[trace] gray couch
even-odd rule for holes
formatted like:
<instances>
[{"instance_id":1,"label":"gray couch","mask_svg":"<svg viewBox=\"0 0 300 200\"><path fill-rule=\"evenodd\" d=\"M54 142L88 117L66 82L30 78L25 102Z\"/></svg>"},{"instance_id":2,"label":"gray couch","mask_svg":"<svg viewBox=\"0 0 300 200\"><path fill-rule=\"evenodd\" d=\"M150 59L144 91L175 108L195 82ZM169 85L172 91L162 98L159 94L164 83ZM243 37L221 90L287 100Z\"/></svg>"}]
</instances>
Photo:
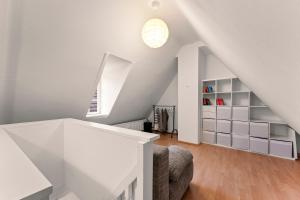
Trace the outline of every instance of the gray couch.
<instances>
[{"instance_id":1,"label":"gray couch","mask_svg":"<svg viewBox=\"0 0 300 200\"><path fill-rule=\"evenodd\" d=\"M162 147L164 146L154 145L153 166L153 200L181 200L184 194L188 188L191 181L193 177L193 157L191 153L185 149L178 146Z\"/></svg>"}]
</instances>

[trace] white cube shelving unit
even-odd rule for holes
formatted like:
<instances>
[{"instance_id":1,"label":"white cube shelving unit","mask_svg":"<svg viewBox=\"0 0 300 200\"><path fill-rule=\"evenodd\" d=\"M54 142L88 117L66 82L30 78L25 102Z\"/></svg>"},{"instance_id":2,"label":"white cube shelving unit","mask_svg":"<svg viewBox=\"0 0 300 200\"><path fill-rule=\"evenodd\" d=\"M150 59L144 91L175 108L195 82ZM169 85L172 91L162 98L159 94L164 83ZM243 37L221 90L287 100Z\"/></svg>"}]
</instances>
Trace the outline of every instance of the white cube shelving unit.
<instances>
[{"instance_id":1,"label":"white cube shelving unit","mask_svg":"<svg viewBox=\"0 0 300 200\"><path fill-rule=\"evenodd\" d=\"M297 155L296 132L289 125L284 122L275 114L272 111L257 95L248 89L246 85L242 83L239 78L233 77L235 78L228 78L204 80L202 82L203 88L210 85L213 89L213 91L209 93L203 93L203 98L208 98L212 105L202 105L203 143L205 143L222 146L257 153L279 157L289 159L297 159ZM217 98L222 98L225 105L217 105Z\"/></svg>"}]
</instances>

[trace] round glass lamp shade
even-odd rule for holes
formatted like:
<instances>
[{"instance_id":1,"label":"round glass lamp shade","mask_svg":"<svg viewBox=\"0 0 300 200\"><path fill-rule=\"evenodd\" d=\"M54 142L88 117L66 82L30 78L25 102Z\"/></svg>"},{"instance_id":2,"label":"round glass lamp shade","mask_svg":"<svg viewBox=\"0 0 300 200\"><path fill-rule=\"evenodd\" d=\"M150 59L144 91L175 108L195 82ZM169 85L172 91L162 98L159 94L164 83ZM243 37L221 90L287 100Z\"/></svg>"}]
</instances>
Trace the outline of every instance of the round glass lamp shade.
<instances>
[{"instance_id":1,"label":"round glass lamp shade","mask_svg":"<svg viewBox=\"0 0 300 200\"><path fill-rule=\"evenodd\" d=\"M167 24L162 20L157 18L153 18L153 19L148 20L144 25L142 32L142 38L145 44L152 48L157 48L161 47L167 42L169 35L169 30Z\"/></svg>"}]
</instances>

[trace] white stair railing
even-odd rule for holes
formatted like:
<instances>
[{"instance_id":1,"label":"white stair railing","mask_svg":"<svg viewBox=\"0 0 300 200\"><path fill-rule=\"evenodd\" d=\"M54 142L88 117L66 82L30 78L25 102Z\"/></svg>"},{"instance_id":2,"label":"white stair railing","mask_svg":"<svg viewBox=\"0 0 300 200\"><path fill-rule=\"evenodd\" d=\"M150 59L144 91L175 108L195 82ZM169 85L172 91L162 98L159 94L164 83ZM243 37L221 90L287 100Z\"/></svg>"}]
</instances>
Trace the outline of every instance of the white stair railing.
<instances>
[{"instance_id":1,"label":"white stair railing","mask_svg":"<svg viewBox=\"0 0 300 200\"><path fill-rule=\"evenodd\" d=\"M131 171L128 175L118 186L115 190L114 195L116 196L115 200L135 200L135 195L136 197L135 191L136 193L137 179L137 164Z\"/></svg>"},{"instance_id":2,"label":"white stair railing","mask_svg":"<svg viewBox=\"0 0 300 200\"><path fill-rule=\"evenodd\" d=\"M159 137L158 135L111 126L71 119L62 119L60 120L55 120L25 123L6 125L0 125L0 146L4 153L0 160L4 164L2 172L4 178L0 181L6 188L2 187L0 191L0 199L15 199L13 198L6 198L6 195L12 195L10 191L14 191L18 197L40 195L39 192L43 189L45 184L50 189L45 195L50 195L50 199L73 198L74 194L81 200L107 199L120 200L152 200L153 141ZM34 174L40 180L41 184L33 187L31 182L27 183L22 183L23 175ZM14 162L7 162L4 158L11 158L10 161L19 160L18 166L28 166L21 168L15 167ZM9 179L12 184L5 184ZM30 191L20 194L19 191ZM16 191L16 184L20 189ZM21 174L19 177L14 174ZM40 184L36 180L34 183ZM46 181L50 179L51 183ZM50 194L53 188L53 193Z\"/></svg>"}]
</instances>

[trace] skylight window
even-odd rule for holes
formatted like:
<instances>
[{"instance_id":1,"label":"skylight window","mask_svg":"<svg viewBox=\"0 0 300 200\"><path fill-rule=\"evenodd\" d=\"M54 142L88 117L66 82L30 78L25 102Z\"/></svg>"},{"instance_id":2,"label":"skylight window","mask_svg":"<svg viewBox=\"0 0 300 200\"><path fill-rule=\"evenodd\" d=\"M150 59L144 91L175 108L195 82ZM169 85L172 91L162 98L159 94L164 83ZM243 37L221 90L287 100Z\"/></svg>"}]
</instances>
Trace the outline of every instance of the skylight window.
<instances>
[{"instance_id":1,"label":"skylight window","mask_svg":"<svg viewBox=\"0 0 300 200\"><path fill-rule=\"evenodd\" d=\"M130 69L131 62L111 54L106 54L104 59L103 66L103 71L99 82L96 90L93 96L88 110L87 117L98 116L100 115L107 116L109 115L115 103L124 84Z\"/></svg>"}]
</instances>

